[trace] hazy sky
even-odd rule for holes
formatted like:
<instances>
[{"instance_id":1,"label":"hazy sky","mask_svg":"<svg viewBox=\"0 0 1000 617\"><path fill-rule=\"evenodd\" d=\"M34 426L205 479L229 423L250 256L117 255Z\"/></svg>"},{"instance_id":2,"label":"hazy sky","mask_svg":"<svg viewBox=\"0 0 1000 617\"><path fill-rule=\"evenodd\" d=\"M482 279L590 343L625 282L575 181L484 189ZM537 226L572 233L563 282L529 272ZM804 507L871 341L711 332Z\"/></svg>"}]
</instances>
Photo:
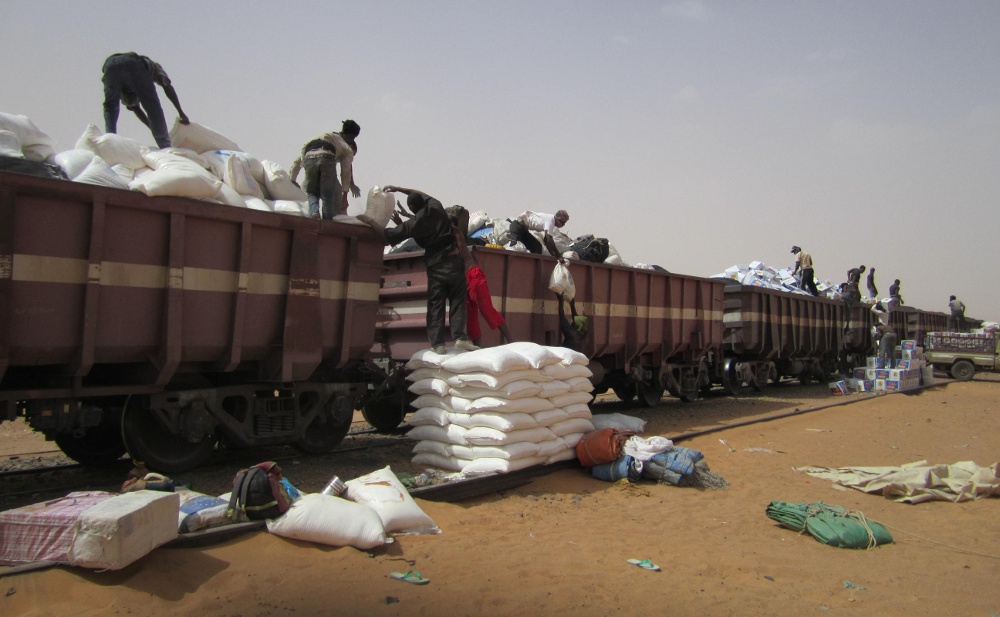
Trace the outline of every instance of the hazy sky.
<instances>
[{"instance_id":1,"label":"hazy sky","mask_svg":"<svg viewBox=\"0 0 1000 617\"><path fill-rule=\"evenodd\" d=\"M656 263L674 272L704 276L756 260L780 267L792 264L792 243L814 254L817 278L840 283L851 266L874 264L882 293L899 277L907 304L942 312L951 293L966 301L969 316L1000 321L1000 250L1000 2L955 0L598 2L592 1L486 1L142 2L3 0L0 28L0 111L26 115L69 150L90 122L103 129L101 65L108 54L132 49L164 65L190 118L224 133L252 155L289 166L304 142L352 117L362 126L354 174L360 187L391 183L425 190L447 204L459 203L495 217L567 208L570 236L590 233L609 238L627 262ZM153 146L150 132L123 108L118 132ZM176 112L160 92L170 124Z\"/></svg>"}]
</instances>

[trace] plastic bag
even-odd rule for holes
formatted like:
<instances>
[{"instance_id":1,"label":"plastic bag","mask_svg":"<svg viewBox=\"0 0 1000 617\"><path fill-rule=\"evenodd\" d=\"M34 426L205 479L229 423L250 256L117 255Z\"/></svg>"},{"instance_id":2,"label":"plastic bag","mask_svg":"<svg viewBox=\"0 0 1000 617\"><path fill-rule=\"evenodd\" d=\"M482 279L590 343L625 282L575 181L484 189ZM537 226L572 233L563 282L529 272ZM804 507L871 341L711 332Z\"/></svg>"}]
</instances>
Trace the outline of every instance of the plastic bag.
<instances>
[{"instance_id":1,"label":"plastic bag","mask_svg":"<svg viewBox=\"0 0 1000 617\"><path fill-rule=\"evenodd\" d=\"M565 300L569 301L575 299L575 283L569 270L565 263L559 261L554 268L549 283L549 289L554 292L562 295Z\"/></svg>"}]
</instances>

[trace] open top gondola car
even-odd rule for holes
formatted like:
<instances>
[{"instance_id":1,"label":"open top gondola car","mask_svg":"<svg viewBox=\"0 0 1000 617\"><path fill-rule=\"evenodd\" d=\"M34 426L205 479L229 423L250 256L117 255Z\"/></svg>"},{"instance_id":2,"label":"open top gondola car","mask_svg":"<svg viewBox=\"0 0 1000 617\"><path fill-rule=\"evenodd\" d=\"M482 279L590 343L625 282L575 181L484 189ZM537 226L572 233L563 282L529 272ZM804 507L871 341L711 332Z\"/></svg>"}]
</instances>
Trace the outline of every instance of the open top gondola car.
<instances>
[{"instance_id":1,"label":"open top gondola car","mask_svg":"<svg viewBox=\"0 0 1000 617\"><path fill-rule=\"evenodd\" d=\"M206 459L219 439L232 446L292 443L309 452L328 451L342 440L350 425L355 401L365 390L366 374L360 368L373 339L383 249L367 226L325 222L175 197L149 197L137 192L0 172L0 419L11 420L20 415L78 461L95 464L117 460L126 449L153 469L169 472L191 468Z\"/></svg>"}]
</instances>

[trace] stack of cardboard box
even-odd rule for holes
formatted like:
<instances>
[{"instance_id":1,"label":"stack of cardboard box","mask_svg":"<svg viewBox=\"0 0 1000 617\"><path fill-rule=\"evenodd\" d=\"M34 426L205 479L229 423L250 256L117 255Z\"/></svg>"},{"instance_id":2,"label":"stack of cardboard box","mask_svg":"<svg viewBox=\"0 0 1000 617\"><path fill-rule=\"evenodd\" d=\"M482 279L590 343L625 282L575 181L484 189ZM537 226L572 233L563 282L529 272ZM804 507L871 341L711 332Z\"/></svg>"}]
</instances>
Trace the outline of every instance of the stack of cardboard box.
<instances>
[{"instance_id":1,"label":"stack of cardboard box","mask_svg":"<svg viewBox=\"0 0 1000 617\"><path fill-rule=\"evenodd\" d=\"M923 348L917 345L915 340L903 340L900 345L900 352L901 358L897 360L895 368L883 368L883 359L879 357L867 357L866 366L853 369L853 378L845 381L845 385L859 392L894 392L910 390L919 387L925 381L924 377L929 377L923 353Z\"/></svg>"}]
</instances>

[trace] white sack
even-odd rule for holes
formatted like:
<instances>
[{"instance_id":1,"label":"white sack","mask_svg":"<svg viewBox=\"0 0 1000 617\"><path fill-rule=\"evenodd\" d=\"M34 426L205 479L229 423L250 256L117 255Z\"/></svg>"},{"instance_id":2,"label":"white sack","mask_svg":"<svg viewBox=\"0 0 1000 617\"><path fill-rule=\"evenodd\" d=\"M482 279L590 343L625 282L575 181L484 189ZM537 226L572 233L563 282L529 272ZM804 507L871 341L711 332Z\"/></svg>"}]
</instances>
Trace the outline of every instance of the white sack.
<instances>
[{"instance_id":1,"label":"white sack","mask_svg":"<svg viewBox=\"0 0 1000 617\"><path fill-rule=\"evenodd\" d=\"M392 216L395 206L395 198L393 194L388 192L384 192L381 187L376 186L369 190L367 197L365 215L379 226L383 228L387 226Z\"/></svg>"},{"instance_id":2,"label":"white sack","mask_svg":"<svg viewBox=\"0 0 1000 617\"><path fill-rule=\"evenodd\" d=\"M226 150L243 151L236 143L210 128L194 122L184 125L177 118L169 134L172 146L176 148L185 148L201 153L212 150Z\"/></svg>"},{"instance_id":3,"label":"white sack","mask_svg":"<svg viewBox=\"0 0 1000 617\"><path fill-rule=\"evenodd\" d=\"M133 170L127 166L122 164L116 164L110 168L123 179L126 183L130 183L137 175L137 170ZM139 168L144 172L153 171L148 167Z\"/></svg>"},{"instance_id":4,"label":"white sack","mask_svg":"<svg viewBox=\"0 0 1000 617\"><path fill-rule=\"evenodd\" d=\"M139 142L113 133L103 134L97 126L91 122L77 142L76 148L90 150L106 161L109 165L124 164L132 169L136 169L147 165L142 155L149 150Z\"/></svg>"},{"instance_id":5,"label":"white sack","mask_svg":"<svg viewBox=\"0 0 1000 617\"><path fill-rule=\"evenodd\" d=\"M322 493L305 494L293 503L287 512L278 518L265 521L269 532L282 537L334 546L350 546L365 550L391 542L386 536L384 526L377 512L369 506Z\"/></svg>"},{"instance_id":6,"label":"white sack","mask_svg":"<svg viewBox=\"0 0 1000 617\"><path fill-rule=\"evenodd\" d=\"M274 212L279 213L307 217L308 215L308 201L298 201L279 199L274 200Z\"/></svg>"},{"instance_id":7,"label":"white sack","mask_svg":"<svg viewBox=\"0 0 1000 617\"><path fill-rule=\"evenodd\" d=\"M76 149L57 153L54 158L55 162L66 174L69 179L74 180L77 176L81 174L92 161L95 155L93 151L85 149Z\"/></svg>"},{"instance_id":8,"label":"white sack","mask_svg":"<svg viewBox=\"0 0 1000 617\"><path fill-rule=\"evenodd\" d=\"M492 446L464 446L424 440L417 443L412 451L416 454L423 453L430 453L444 457L463 458L466 462L478 458L499 458L513 460L539 455L539 444L524 442Z\"/></svg>"},{"instance_id":9,"label":"white sack","mask_svg":"<svg viewBox=\"0 0 1000 617\"><path fill-rule=\"evenodd\" d=\"M441 533L434 522L411 497L406 489L388 467L346 482L348 498L357 503L364 504L374 509L382 521L387 533L418 534Z\"/></svg>"},{"instance_id":10,"label":"white sack","mask_svg":"<svg viewBox=\"0 0 1000 617\"><path fill-rule=\"evenodd\" d=\"M561 294L566 301L574 300L576 291L575 283L568 267L562 261L558 261L554 267L549 282L548 288L556 294Z\"/></svg>"},{"instance_id":11,"label":"white sack","mask_svg":"<svg viewBox=\"0 0 1000 617\"><path fill-rule=\"evenodd\" d=\"M174 147L170 147L161 149L160 152L171 154L189 159L208 171L210 168L208 161L199 153L189 149Z\"/></svg>"},{"instance_id":12,"label":"white sack","mask_svg":"<svg viewBox=\"0 0 1000 617\"><path fill-rule=\"evenodd\" d=\"M273 202L255 197L249 196L240 196L244 197L244 201L247 208L260 211L273 212Z\"/></svg>"},{"instance_id":13,"label":"white sack","mask_svg":"<svg viewBox=\"0 0 1000 617\"><path fill-rule=\"evenodd\" d=\"M450 456L444 456L439 454L428 452L422 452L414 455L411 462L418 465L426 465L433 468L456 472L460 472L470 461Z\"/></svg>"},{"instance_id":14,"label":"white sack","mask_svg":"<svg viewBox=\"0 0 1000 617\"><path fill-rule=\"evenodd\" d=\"M155 170L135 179L129 184L129 188L139 191L151 196L169 195L199 199L212 199L219 193L222 182L194 162L179 156L148 151L144 156L147 165Z\"/></svg>"},{"instance_id":15,"label":"white sack","mask_svg":"<svg viewBox=\"0 0 1000 617\"><path fill-rule=\"evenodd\" d=\"M0 156L15 158L24 158L21 148L20 142L17 134L12 131L6 130L0 130Z\"/></svg>"},{"instance_id":16,"label":"white sack","mask_svg":"<svg viewBox=\"0 0 1000 617\"><path fill-rule=\"evenodd\" d=\"M511 413L503 414L492 412L469 414L454 412L446 412L448 421L461 427L468 429L480 427L509 432L515 430L534 428L540 425L531 414L519 413Z\"/></svg>"},{"instance_id":17,"label":"white sack","mask_svg":"<svg viewBox=\"0 0 1000 617\"><path fill-rule=\"evenodd\" d=\"M586 364L574 364L566 365L559 363L544 366L540 372L544 375L554 379L566 381L571 381L573 378L580 377L590 378L593 374Z\"/></svg>"},{"instance_id":18,"label":"white sack","mask_svg":"<svg viewBox=\"0 0 1000 617\"><path fill-rule=\"evenodd\" d=\"M298 186L293 183L287 171L282 168L279 164L268 160L263 160L261 163L263 169L264 185L269 197L273 200L307 201L307 194Z\"/></svg>"},{"instance_id":19,"label":"white sack","mask_svg":"<svg viewBox=\"0 0 1000 617\"><path fill-rule=\"evenodd\" d=\"M15 134L20 145L19 150L26 159L37 162L44 162L55 154L56 141L40 129L27 116L9 114L0 112L0 130L6 130Z\"/></svg>"},{"instance_id":20,"label":"white sack","mask_svg":"<svg viewBox=\"0 0 1000 617\"><path fill-rule=\"evenodd\" d=\"M639 418L618 413L610 414L599 414L592 416L592 423L596 430L601 430L606 428L610 428L638 433L642 433L645 429L646 421Z\"/></svg>"},{"instance_id":21,"label":"white sack","mask_svg":"<svg viewBox=\"0 0 1000 617\"><path fill-rule=\"evenodd\" d=\"M483 458L475 459L464 466L462 470L462 474L467 477L474 477L493 474L513 472L543 463L547 459L540 457L529 457L515 460Z\"/></svg>"},{"instance_id":22,"label":"white sack","mask_svg":"<svg viewBox=\"0 0 1000 617\"><path fill-rule=\"evenodd\" d=\"M464 437L469 445L487 446L509 444L521 442L540 443L558 437L553 431L545 427L538 427L507 432L483 427L477 427L467 430Z\"/></svg>"},{"instance_id":23,"label":"white sack","mask_svg":"<svg viewBox=\"0 0 1000 617\"><path fill-rule=\"evenodd\" d=\"M493 396L512 400L540 396L543 388L548 383L540 383L524 380L511 382L495 388L486 388L469 386L451 387L446 393L470 399L474 399Z\"/></svg>"},{"instance_id":24,"label":"white sack","mask_svg":"<svg viewBox=\"0 0 1000 617\"><path fill-rule=\"evenodd\" d=\"M584 418L572 418L558 422L547 428L557 436L563 436L576 433L587 433L595 430L591 420Z\"/></svg>"},{"instance_id":25,"label":"white sack","mask_svg":"<svg viewBox=\"0 0 1000 617\"><path fill-rule=\"evenodd\" d=\"M453 424L449 424L446 426L440 426L428 425L416 426L407 433L408 438L416 441L423 440L428 440L459 445L468 445L465 436L468 430Z\"/></svg>"},{"instance_id":26,"label":"white sack","mask_svg":"<svg viewBox=\"0 0 1000 617\"><path fill-rule=\"evenodd\" d=\"M222 183L218 192L214 197L214 199L226 205L237 207L247 207L247 199L226 183Z\"/></svg>"},{"instance_id":27,"label":"white sack","mask_svg":"<svg viewBox=\"0 0 1000 617\"><path fill-rule=\"evenodd\" d=\"M101 157L94 155L90 163L74 180L77 182L122 189L126 190L130 188L129 184L109 166Z\"/></svg>"}]
</instances>

